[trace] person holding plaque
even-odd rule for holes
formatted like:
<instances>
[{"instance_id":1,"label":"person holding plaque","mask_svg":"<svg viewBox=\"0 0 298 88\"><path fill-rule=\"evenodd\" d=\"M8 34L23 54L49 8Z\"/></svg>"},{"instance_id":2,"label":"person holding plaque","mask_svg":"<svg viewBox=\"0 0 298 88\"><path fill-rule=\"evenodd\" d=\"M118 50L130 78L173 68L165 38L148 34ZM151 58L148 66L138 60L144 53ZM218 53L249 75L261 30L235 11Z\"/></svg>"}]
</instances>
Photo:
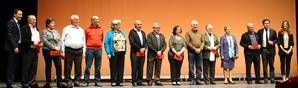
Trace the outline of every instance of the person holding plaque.
<instances>
[{"instance_id":1,"label":"person holding plaque","mask_svg":"<svg viewBox=\"0 0 298 88\"><path fill-rule=\"evenodd\" d=\"M212 24L207 24L206 26L206 30L207 32L203 34L204 36L204 40L205 40L204 44L204 48L202 52L203 54L203 72L204 80L205 84L217 84L214 82L215 72L215 68L216 58L218 58L219 57L218 52L218 50L220 46L218 37L214 34L213 30L214 28Z\"/></svg>"},{"instance_id":2,"label":"person holding plaque","mask_svg":"<svg viewBox=\"0 0 298 88\"><path fill-rule=\"evenodd\" d=\"M246 79L248 84L250 84L252 83L251 74L251 68L252 62L254 65L255 77L255 83L257 84L261 84L260 79L260 51L261 45L259 43L259 37L254 30L254 25L252 23L248 23L247 26L248 31L242 34L240 42L240 44L244 49L245 62L246 68Z\"/></svg>"}]
</instances>

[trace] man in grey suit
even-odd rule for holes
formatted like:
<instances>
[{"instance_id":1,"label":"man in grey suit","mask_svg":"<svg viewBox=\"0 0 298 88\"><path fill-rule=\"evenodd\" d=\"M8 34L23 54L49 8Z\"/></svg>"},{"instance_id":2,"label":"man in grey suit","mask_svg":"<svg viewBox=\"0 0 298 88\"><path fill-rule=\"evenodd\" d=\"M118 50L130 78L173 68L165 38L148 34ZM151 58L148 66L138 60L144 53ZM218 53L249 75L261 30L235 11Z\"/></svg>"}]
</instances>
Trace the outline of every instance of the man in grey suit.
<instances>
[{"instance_id":1,"label":"man in grey suit","mask_svg":"<svg viewBox=\"0 0 298 88\"><path fill-rule=\"evenodd\" d=\"M147 37L148 54L147 55L148 59L147 60L147 76L148 86L152 86L153 81L152 79L153 73L153 69L154 71L155 85L161 86L163 85L160 81L160 73L162 62L163 56L163 52L164 52L166 48L166 44L164 35L161 33L160 32L160 27L158 23L154 23L153 26L153 32L149 33Z\"/></svg>"}]
</instances>

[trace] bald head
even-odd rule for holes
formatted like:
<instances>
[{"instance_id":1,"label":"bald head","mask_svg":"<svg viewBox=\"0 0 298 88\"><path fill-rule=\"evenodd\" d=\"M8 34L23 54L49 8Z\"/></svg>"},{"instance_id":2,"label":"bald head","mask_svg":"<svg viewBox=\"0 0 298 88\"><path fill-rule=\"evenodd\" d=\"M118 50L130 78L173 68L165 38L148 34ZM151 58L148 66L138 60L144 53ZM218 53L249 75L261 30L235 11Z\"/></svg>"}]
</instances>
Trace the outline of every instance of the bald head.
<instances>
[{"instance_id":1,"label":"bald head","mask_svg":"<svg viewBox=\"0 0 298 88\"><path fill-rule=\"evenodd\" d=\"M159 23L153 23L153 30L155 33L159 33L160 31L160 27Z\"/></svg>"},{"instance_id":2,"label":"bald head","mask_svg":"<svg viewBox=\"0 0 298 88\"><path fill-rule=\"evenodd\" d=\"M191 23L192 30L198 30L198 21L196 20L192 20Z\"/></svg>"},{"instance_id":3,"label":"bald head","mask_svg":"<svg viewBox=\"0 0 298 88\"><path fill-rule=\"evenodd\" d=\"M249 32L253 32L254 28L254 27L253 23L248 23L247 26L247 28Z\"/></svg>"},{"instance_id":4,"label":"bald head","mask_svg":"<svg viewBox=\"0 0 298 88\"><path fill-rule=\"evenodd\" d=\"M135 20L134 25L135 29L140 30L142 29L142 21L140 20Z\"/></svg>"},{"instance_id":5,"label":"bald head","mask_svg":"<svg viewBox=\"0 0 298 88\"><path fill-rule=\"evenodd\" d=\"M100 23L99 18L98 16L92 16L91 18L91 22L93 26L99 26L99 21Z\"/></svg>"}]
</instances>

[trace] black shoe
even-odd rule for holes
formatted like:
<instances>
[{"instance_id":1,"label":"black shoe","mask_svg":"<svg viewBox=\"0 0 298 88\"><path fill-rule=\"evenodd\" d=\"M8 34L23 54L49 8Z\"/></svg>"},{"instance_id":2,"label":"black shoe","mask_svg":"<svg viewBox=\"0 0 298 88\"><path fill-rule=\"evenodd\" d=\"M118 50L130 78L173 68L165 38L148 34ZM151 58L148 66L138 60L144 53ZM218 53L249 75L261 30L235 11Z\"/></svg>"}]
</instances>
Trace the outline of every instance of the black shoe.
<instances>
[{"instance_id":1,"label":"black shoe","mask_svg":"<svg viewBox=\"0 0 298 88\"><path fill-rule=\"evenodd\" d=\"M176 81L176 85L180 85L182 84L178 81Z\"/></svg>"},{"instance_id":2,"label":"black shoe","mask_svg":"<svg viewBox=\"0 0 298 88\"><path fill-rule=\"evenodd\" d=\"M122 83L116 83L116 86L124 86L120 84Z\"/></svg>"},{"instance_id":3,"label":"black shoe","mask_svg":"<svg viewBox=\"0 0 298 88\"><path fill-rule=\"evenodd\" d=\"M86 87L90 84L87 82L83 82L82 84L81 82L79 86L84 87Z\"/></svg>"},{"instance_id":4,"label":"black shoe","mask_svg":"<svg viewBox=\"0 0 298 88\"><path fill-rule=\"evenodd\" d=\"M254 82L257 84L264 84L262 82L258 81Z\"/></svg>"},{"instance_id":5,"label":"black shoe","mask_svg":"<svg viewBox=\"0 0 298 88\"><path fill-rule=\"evenodd\" d=\"M214 81L210 81L210 84L215 85L216 83Z\"/></svg>"},{"instance_id":6,"label":"black shoe","mask_svg":"<svg viewBox=\"0 0 298 88\"><path fill-rule=\"evenodd\" d=\"M247 84L252 84L252 81L247 81Z\"/></svg>"},{"instance_id":7,"label":"black shoe","mask_svg":"<svg viewBox=\"0 0 298 88\"><path fill-rule=\"evenodd\" d=\"M190 85L195 85L196 83L196 81L195 80L191 80L190 83Z\"/></svg>"},{"instance_id":8,"label":"black shoe","mask_svg":"<svg viewBox=\"0 0 298 88\"><path fill-rule=\"evenodd\" d=\"M203 84L199 81L201 80L197 80L195 81L196 85L201 85Z\"/></svg>"},{"instance_id":9,"label":"black shoe","mask_svg":"<svg viewBox=\"0 0 298 88\"><path fill-rule=\"evenodd\" d=\"M41 88L51 88L50 82L48 82ZM57 84L57 86L58 86L58 85Z\"/></svg>"},{"instance_id":10,"label":"black shoe","mask_svg":"<svg viewBox=\"0 0 298 88\"><path fill-rule=\"evenodd\" d=\"M101 87L103 86L99 83L101 82L95 82L95 86L100 87Z\"/></svg>"},{"instance_id":11,"label":"black shoe","mask_svg":"<svg viewBox=\"0 0 298 88\"><path fill-rule=\"evenodd\" d=\"M230 80L228 80L228 83L231 84L236 84Z\"/></svg>"},{"instance_id":12,"label":"black shoe","mask_svg":"<svg viewBox=\"0 0 298 88\"><path fill-rule=\"evenodd\" d=\"M67 86L59 82L57 82L57 87L60 88L66 88Z\"/></svg>"},{"instance_id":13,"label":"black shoe","mask_svg":"<svg viewBox=\"0 0 298 88\"><path fill-rule=\"evenodd\" d=\"M155 84L155 85L159 86L163 86L163 85L160 81L156 81Z\"/></svg>"},{"instance_id":14,"label":"black shoe","mask_svg":"<svg viewBox=\"0 0 298 88\"><path fill-rule=\"evenodd\" d=\"M132 81L132 86L137 86L137 83L133 82Z\"/></svg>"},{"instance_id":15,"label":"black shoe","mask_svg":"<svg viewBox=\"0 0 298 88\"><path fill-rule=\"evenodd\" d=\"M268 84L268 80L264 80L264 84Z\"/></svg>"},{"instance_id":16,"label":"black shoe","mask_svg":"<svg viewBox=\"0 0 298 88\"><path fill-rule=\"evenodd\" d=\"M30 86L26 84L27 85L22 84L22 88L32 88Z\"/></svg>"},{"instance_id":17,"label":"black shoe","mask_svg":"<svg viewBox=\"0 0 298 88\"><path fill-rule=\"evenodd\" d=\"M152 86L153 82L154 81L148 81L148 86Z\"/></svg>"},{"instance_id":18,"label":"black shoe","mask_svg":"<svg viewBox=\"0 0 298 88\"><path fill-rule=\"evenodd\" d=\"M275 82L275 80L271 80L271 84L274 84Z\"/></svg>"},{"instance_id":19,"label":"black shoe","mask_svg":"<svg viewBox=\"0 0 298 88\"><path fill-rule=\"evenodd\" d=\"M16 88L18 87L14 84L7 84L6 88Z\"/></svg>"},{"instance_id":20,"label":"black shoe","mask_svg":"<svg viewBox=\"0 0 298 88\"><path fill-rule=\"evenodd\" d=\"M72 88L73 86L72 82L67 82L66 85L67 88Z\"/></svg>"},{"instance_id":21,"label":"black shoe","mask_svg":"<svg viewBox=\"0 0 298 88\"><path fill-rule=\"evenodd\" d=\"M31 84L30 83L30 88L39 88L38 84L36 82Z\"/></svg>"},{"instance_id":22,"label":"black shoe","mask_svg":"<svg viewBox=\"0 0 298 88\"><path fill-rule=\"evenodd\" d=\"M139 82L138 81L137 86L144 86L146 85L141 82Z\"/></svg>"},{"instance_id":23,"label":"black shoe","mask_svg":"<svg viewBox=\"0 0 298 88\"><path fill-rule=\"evenodd\" d=\"M206 80L203 82L207 85L209 85L210 82L207 80Z\"/></svg>"}]
</instances>

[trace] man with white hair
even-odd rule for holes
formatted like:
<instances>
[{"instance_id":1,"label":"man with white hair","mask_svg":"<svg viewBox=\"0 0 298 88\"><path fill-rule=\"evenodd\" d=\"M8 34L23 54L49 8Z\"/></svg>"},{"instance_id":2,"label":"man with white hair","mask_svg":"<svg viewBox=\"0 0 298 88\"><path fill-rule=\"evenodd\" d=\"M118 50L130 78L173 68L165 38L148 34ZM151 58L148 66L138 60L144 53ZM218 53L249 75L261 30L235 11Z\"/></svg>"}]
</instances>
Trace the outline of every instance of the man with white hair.
<instances>
[{"instance_id":1,"label":"man with white hair","mask_svg":"<svg viewBox=\"0 0 298 88\"><path fill-rule=\"evenodd\" d=\"M134 28L130 30L129 35L129 40L131 47L130 57L131 61L132 73L131 72L132 78L132 85L134 86L138 85L139 86L145 85L143 83L142 85L143 75L143 70L145 59L146 41L146 37L145 33L142 28L142 22L140 20L136 20L134 24Z\"/></svg>"},{"instance_id":2,"label":"man with white hair","mask_svg":"<svg viewBox=\"0 0 298 88\"><path fill-rule=\"evenodd\" d=\"M202 67L202 55L201 51L203 50L204 46L204 37L202 33L198 30L198 21L194 20L192 20L191 24L191 28L192 27L190 31L186 32L185 36L186 40L187 47L188 49L189 73L189 80L191 81L190 84L193 85L197 84L199 85L201 84L200 79L201 81ZM195 71L197 72L194 72Z\"/></svg>"},{"instance_id":3,"label":"man with white hair","mask_svg":"<svg viewBox=\"0 0 298 88\"><path fill-rule=\"evenodd\" d=\"M28 24L23 26L21 31L22 35L22 41L21 46L22 44L20 51L21 49L22 55L22 76L22 88L38 88L38 86L35 80L36 74L37 73L38 55L39 50L42 45L41 42L41 37L38 29L37 28L36 21L36 17L33 15L28 15L28 20L27 18Z\"/></svg>"},{"instance_id":4,"label":"man with white hair","mask_svg":"<svg viewBox=\"0 0 298 88\"><path fill-rule=\"evenodd\" d=\"M219 57L218 50L220 46L220 43L218 37L214 34L213 29L214 31L214 28L212 24L207 24L206 26L206 30L207 32L203 34L204 36L204 48L202 52L203 54L203 72L204 80L205 84L217 84L214 82L215 78L215 70L216 58L218 58Z\"/></svg>"},{"instance_id":5,"label":"man with white hair","mask_svg":"<svg viewBox=\"0 0 298 88\"><path fill-rule=\"evenodd\" d=\"M77 15L72 15L70 21L71 19L71 24L66 26L63 30L62 37L61 42L62 40L62 47L61 52L62 50L62 55L65 59L64 64L65 69L64 70L64 75L67 83L67 87L72 87L72 83L71 74L72 65L74 62L75 71L74 86L86 86L82 84L79 81L81 77L81 72L82 56L84 56L86 48L85 34L83 29L79 26L79 16Z\"/></svg>"},{"instance_id":6,"label":"man with white hair","mask_svg":"<svg viewBox=\"0 0 298 88\"><path fill-rule=\"evenodd\" d=\"M246 79L248 84L250 84L252 83L251 74L251 66L252 62L254 64L255 76L255 83L257 84L261 84L260 79L260 47L261 49L260 39L256 32L254 30L254 25L252 23L248 23L247 26L248 31L242 34L240 42L240 44L244 49L245 60L246 70Z\"/></svg>"},{"instance_id":7,"label":"man with white hair","mask_svg":"<svg viewBox=\"0 0 298 88\"><path fill-rule=\"evenodd\" d=\"M103 29L101 29L99 17L97 16L92 16L91 19L91 25L87 27L86 27L85 31L86 41L86 47L87 47L85 60L86 66L84 77L84 81L88 84L85 86L88 86L90 77L90 72L93 61L94 61L94 68L95 66L94 72L95 86L101 86L99 82L100 82L101 78L101 73L100 73L102 57L102 51L103 35Z\"/></svg>"},{"instance_id":8,"label":"man with white hair","mask_svg":"<svg viewBox=\"0 0 298 88\"><path fill-rule=\"evenodd\" d=\"M165 50L167 45L166 42L164 35L160 32L160 27L158 23L153 23L153 32L149 33L147 37L148 54L147 55L147 76L148 86L152 86L153 80L152 81L153 71L154 73L154 79L155 85L160 86L162 86L163 85L160 80L160 74L162 63L162 59L164 58L164 54L163 53Z\"/></svg>"}]
</instances>

